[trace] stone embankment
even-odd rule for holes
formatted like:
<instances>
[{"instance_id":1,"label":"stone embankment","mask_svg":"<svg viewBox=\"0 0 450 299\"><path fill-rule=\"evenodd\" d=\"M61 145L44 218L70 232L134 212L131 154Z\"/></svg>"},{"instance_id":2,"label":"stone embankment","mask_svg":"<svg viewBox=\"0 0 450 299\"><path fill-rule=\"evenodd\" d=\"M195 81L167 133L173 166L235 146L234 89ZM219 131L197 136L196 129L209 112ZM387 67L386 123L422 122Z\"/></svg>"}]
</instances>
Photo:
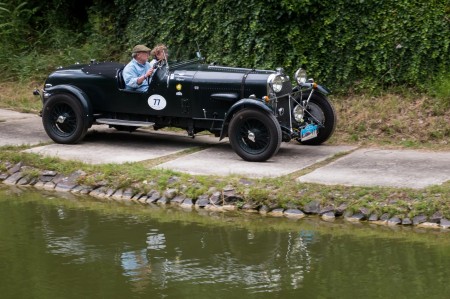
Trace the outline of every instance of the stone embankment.
<instances>
[{"instance_id":1,"label":"stone embankment","mask_svg":"<svg viewBox=\"0 0 450 299\"><path fill-rule=\"evenodd\" d=\"M238 210L276 217L284 217L300 219L309 215L316 215L325 221L334 221L338 216L350 222L368 221L369 223L392 226L401 225L407 226L411 225L419 227L446 229L450 228L450 221L442 217L439 212L429 217L422 215L411 218L404 218L392 217L388 214L379 215L371 213L368 209L361 208L358 212L354 213L348 210L345 204L336 207L331 205L323 207L319 202L313 201L303 207L295 207L287 209L279 207L271 207L254 203L245 203L243 197L239 195L233 187L226 187L221 190L209 190L208 194L201 195L197 198L189 198L183 195L183 190L175 189L168 189L163 192L152 190L148 192L140 192L131 188L119 189L111 188L100 182L92 186L78 184L79 179L87 174L81 170L76 171L68 176L52 171L44 171L32 168L21 163L13 164L9 162L0 161L6 171L0 173L0 181L7 185L28 186L43 190L51 190L91 196L95 198L127 202L133 202L140 204L176 205L189 210L194 209L202 209L214 211L233 211ZM177 177L170 178L175 182Z\"/></svg>"}]
</instances>

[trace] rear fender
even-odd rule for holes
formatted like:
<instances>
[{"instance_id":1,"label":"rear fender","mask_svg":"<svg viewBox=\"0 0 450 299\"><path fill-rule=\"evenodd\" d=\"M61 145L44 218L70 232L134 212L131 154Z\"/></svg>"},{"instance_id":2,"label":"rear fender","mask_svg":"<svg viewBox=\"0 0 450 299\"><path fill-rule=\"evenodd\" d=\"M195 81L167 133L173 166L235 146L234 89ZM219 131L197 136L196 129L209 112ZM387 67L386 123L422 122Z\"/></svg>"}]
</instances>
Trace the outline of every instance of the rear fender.
<instances>
[{"instance_id":1,"label":"rear fender","mask_svg":"<svg viewBox=\"0 0 450 299\"><path fill-rule=\"evenodd\" d=\"M77 98L79 100L83 107L84 112L84 116L87 121L87 122L90 126L93 122L93 111L91 103L86 93L77 87L70 85L62 84L64 85L59 85L52 87L45 88L45 93L49 94L50 96L59 93L67 93L71 94Z\"/></svg>"},{"instance_id":2,"label":"rear fender","mask_svg":"<svg viewBox=\"0 0 450 299\"><path fill-rule=\"evenodd\" d=\"M245 108L251 108L261 110L267 113L273 114L273 111L266 105L262 102L258 100L246 98L240 100L231 106L229 110L227 111L221 130L220 137L219 141L220 140L227 136L228 130L228 126L231 119L235 113Z\"/></svg>"}]
</instances>

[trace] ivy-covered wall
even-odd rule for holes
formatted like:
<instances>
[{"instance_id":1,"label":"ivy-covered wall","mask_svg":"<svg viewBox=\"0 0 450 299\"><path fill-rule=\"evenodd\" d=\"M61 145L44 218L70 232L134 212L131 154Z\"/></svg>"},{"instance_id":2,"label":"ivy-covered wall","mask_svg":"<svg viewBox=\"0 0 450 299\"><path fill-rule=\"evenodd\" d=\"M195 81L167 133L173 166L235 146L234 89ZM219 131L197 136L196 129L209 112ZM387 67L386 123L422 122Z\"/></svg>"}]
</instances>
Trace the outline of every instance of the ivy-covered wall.
<instances>
[{"instance_id":1,"label":"ivy-covered wall","mask_svg":"<svg viewBox=\"0 0 450 299\"><path fill-rule=\"evenodd\" d=\"M140 42L152 43L163 42L175 51L194 52L196 40L209 60L231 65L264 68L285 67L291 74L300 66L307 68L309 72L321 81L334 88L356 82L364 85L415 84L431 79L434 74L450 71L450 2L446 0L327 0L219 0L214 3L202 0L188 0L166 1L154 3L140 2L129 10L136 16L127 23L126 35L130 45Z\"/></svg>"},{"instance_id":2,"label":"ivy-covered wall","mask_svg":"<svg viewBox=\"0 0 450 299\"><path fill-rule=\"evenodd\" d=\"M18 50L25 56L33 52L33 59L26 60L28 65L22 65L14 59L17 71L28 68L39 57L47 53L60 60L58 65L92 55L101 60L119 59L125 63L129 58L129 53L134 44L143 43L151 47L160 42L168 44L172 58L193 57L198 44L208 61L228 65L272 69L281 65L291 74L300 66L305 67L312 76L333 89L347 88L352 85L362 87L397 85L398 84L419 85L441 75L449 75L450 68L450 2L445 0L218 0L214 2L203 0L171 0L149 1L121 0L52 0L45 2L34 0L3 0L0 4L0 66L8 68L11 63L11 50L15 56Z\"/></svg>"}]
</instances>

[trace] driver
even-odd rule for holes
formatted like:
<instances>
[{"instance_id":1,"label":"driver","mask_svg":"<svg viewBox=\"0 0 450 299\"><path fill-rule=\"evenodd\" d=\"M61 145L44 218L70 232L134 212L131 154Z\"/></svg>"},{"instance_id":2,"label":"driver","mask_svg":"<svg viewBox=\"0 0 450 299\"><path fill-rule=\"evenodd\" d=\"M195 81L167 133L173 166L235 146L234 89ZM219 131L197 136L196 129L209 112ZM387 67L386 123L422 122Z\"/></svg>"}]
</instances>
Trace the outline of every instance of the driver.
<instances>
[{"instance_id":1,"label":"driver","mask_svg":"<svg viewBox=\"0 0 450 299\"><path fill-rule=\"evenodd\" d=\"M152 75L154 70L148 60L150 53L150 49L144 45L136 45L132 51L132 59L125 67L123 71L123 78L126 86L126 90L131 90L143 92L147 91L149 82L148 78Z\"/></svg>"}]
</instances>

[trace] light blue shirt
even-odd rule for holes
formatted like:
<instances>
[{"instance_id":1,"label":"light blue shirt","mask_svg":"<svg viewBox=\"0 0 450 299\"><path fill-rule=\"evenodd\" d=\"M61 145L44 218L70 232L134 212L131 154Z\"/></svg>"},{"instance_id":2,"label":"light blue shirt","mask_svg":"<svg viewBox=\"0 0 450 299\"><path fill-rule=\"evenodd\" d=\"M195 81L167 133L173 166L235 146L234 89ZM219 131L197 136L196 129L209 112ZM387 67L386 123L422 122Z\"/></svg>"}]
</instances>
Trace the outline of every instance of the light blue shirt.
<instances>
[{"instance_id":1,"label":"light blue shirt","mask_svg":"<svg viewBox=\"0 0 450 299\"><path fill-rule=\"evenodd\" d=\"M125 67L122 72L124 81L126 86L126 90L132 90L136 91L145 92L148 90L148 80L146 79L138 86L137 79L145 74L151 67L150 62L145 62L145 64L140 64L137 60L133 58Z\"/></svg>"}]
</instances>

